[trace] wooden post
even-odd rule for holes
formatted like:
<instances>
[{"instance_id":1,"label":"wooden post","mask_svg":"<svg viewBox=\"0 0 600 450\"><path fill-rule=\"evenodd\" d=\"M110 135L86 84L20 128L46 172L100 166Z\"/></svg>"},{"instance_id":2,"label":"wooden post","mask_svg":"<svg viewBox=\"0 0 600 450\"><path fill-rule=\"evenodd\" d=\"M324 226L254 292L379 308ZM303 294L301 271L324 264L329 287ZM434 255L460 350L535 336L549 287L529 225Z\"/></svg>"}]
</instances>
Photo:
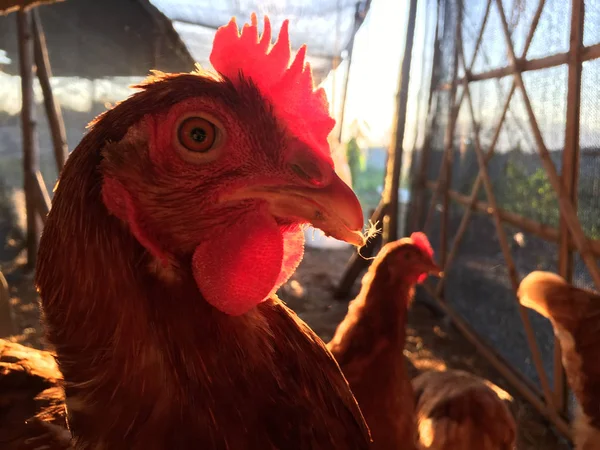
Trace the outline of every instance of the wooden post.
<instances>
[{"instance_id":1,"label":"wooden post","mask_svg":"<svg viewBox=\"0 0 600 450\"><path fill-rule=\"evenodd\" d=\"M347 69L346 67L343 89L338 134L338 139L341 144L342 141L343 125L345 114L345 108L347 95L347 91L350 77L349 77L352 60L353 49L354 47L355 36L363 22L370 4L370 0L368 0L365 8L365 12L361 12L361 1L357 2L355 6L355 11L352 34L348 46ZM332 100L335 98L332 95ZM335 82L334 87L335 89Z\"/></svg>"},{"instance_id":2,"label":"wooden post","mask_svg":"<svg viewBox=\"0 0 600 450\"><path fill-rule=\"evenodd\" d=\"M397 117L394 136L388 158L383 201L387 205L383 223L383 231L382 242L385 243L397 240L398 226L398 194L401 173L403 152L403 145L406 117L406 112L414 36L417 7L417 0L411 0L409 8L405 46L401 70L399 88L397 96Z\"/></svg>"},{"instance_id":3,"label":"wooden post","mask_svg":"<svg viewBox=\"0 0 600 450\"><path fill-rule=\"evenodd\" d=\"M398 217L398 193L402 159L402 148L405 125L407 96L417 6L417 0L411 0L408 19L407 34L404 57L402 64L400 86L398 94L398 104L396 130L393 149L389 152L386 164L385 190L378 206L371 216L371 221L375 223L383 220L384 229L383 236L378 235L363 248L360 255L353 255L347 265L335 294L335 298L344 298L349 292L354 282L362 270L371 262L362 256L370 256L380 244L392 241L397 239Z\"/></svg>"},{"instance_id":4,"label":"wooden post","mask_svg":"<svg viewBox=\"0 0 600 450\"><path fill-rule=\"evenodd\" d=\"M33 43L30 13L20 9L16 16L17 21L19 56L22 96L21 124L22 128L23 152L23 172L27 219L27 269L34 269L36 262L39 234L40 230L36 212L36 206L34 187L35 174L38 169L38 146L35 116L35 108L33 86Z\"/></svg>"},{"instance_id":5,"label":"wooden post","mask_svg":"<svg viewBox=\"0 0 600 450\"><path fill-rule=\"evenodd\" d=\"M0 273L0 337L5 337L13 335L15 331L14 323L10 303L10 295L8 285L1 271Z\"/></svg>"},{"instance_id":6,"label":"wooden post","mask_svg":"<svg viewBox=\"0 0 600 450\"><path fill-rule=\"evenodd\" d=\"M561 178L566 194L570 197L575 211L577 210L578 191L579 157L580 146L579 139L582 71L581 52L583 45L584 21L584 0L572 0L572 8L568 73L568 85L566 111L565 143L562 158L562 165ZM565 278L568 282L572 282L573 268L573 255L570 248L569 241L571 237L567 223L561 213L559 240L559 255L558 266L559 274ZM554 390L556 406L560 412L564 411L568 396L559 342L555 337L554 348Z\"/></svg>"},{"instance_id":7,"label":"wooden post","mask_svg":"<svg viewBox=\"0 0 600 450\"><path fill-rule=\"evenodd\" d=\"M35 180L33 184L34 194L35 192L36 211L43 225L45 224L47 215L48 215L51 205L51 200L49 195L42 175L38 169L35 174Z\"/></svg>"},{"instance_id":8,"label":"wooden post","mask_svg":"<svg viewBox=\"0 0 600 450\"><path fill-rule=\"evenodd\" d=\"M37 75L42 89L44 99L44 103L52 138L57 169L59 175L66 160L68 153L68 149L65 128L59 103L55 101L50 82L52 75L47 49L45 36L37 9L35 7L31 12L32 18L34 41L34 55Z\"/></svg>"},{"instance_id":9,"label":"wooden post","mask_svg":"<svg viewBox=\"0 0 600 450\"><path fill-rule=\"evenodd\" d=\"M368 267L371 261L369 258L373 255L381 243L381 233L377 233L359 252L353 254L347 264L334 295L337 300L346 299L350 293L355 281L363 270ZM385 211L385 206L381 201L377 208L371 212L371 221L375 223L379 222L384 217Z\"/></svg>"},{"instance_id":10,"label":"wooden post","mask_svg":"<svg viewBox=\"0 0 600 450\"><path fill-rule=\"evenodd\" d=\"M415 173L411 175L412 179L412 186L409 206L408 210L413 213L407 214L406 221L407 224L406 229L409 233L418 230L422 222L421 217L427 190L426 185L428 163L431 150L431 130L437 126L437 115L435 108L437 103L433 103L433 99L438 87L439 81L439 63L441 52L441 45L439 39L439 19L441 4L440 0L437 0L437 6L436 23L434 39L434 46L432 60L432 69L427 108L427 117L425 134L421 150L421 158L418 169L415 163Z\"/></svg>"}]
</instances>

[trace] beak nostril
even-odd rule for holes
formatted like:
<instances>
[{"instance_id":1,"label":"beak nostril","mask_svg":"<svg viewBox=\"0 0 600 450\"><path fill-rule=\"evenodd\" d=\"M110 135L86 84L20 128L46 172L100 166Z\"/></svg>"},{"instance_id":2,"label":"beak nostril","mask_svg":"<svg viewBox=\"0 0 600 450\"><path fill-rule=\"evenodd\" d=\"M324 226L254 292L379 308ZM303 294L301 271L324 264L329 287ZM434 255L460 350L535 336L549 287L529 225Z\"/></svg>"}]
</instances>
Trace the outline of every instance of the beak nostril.
<instances>
[{"instance_id":1,"label":"beak nostril","mask_svg":"<svg viewBox=\"0 0 600 450\"><path fill-rule=\"evenodd\" d=\"M302 164L294 163L290 164L291 170L302 179L314 185L321 186L324 182L324 176L321 170L317 164L313 162L309 161L303 161Z\"/></svg>"},{"instance_id":2,"label":"beak nostril","mask_svg":"<svg viewBox=\"0 0 600 450\"><path fill-rule=\"evenodd\" d=\"M292 171L297 175L306 180L309 181L311 180L311 177L304 171L300 165L296 164L292 164L291 167Z\"/></svg>"}]
</instances>

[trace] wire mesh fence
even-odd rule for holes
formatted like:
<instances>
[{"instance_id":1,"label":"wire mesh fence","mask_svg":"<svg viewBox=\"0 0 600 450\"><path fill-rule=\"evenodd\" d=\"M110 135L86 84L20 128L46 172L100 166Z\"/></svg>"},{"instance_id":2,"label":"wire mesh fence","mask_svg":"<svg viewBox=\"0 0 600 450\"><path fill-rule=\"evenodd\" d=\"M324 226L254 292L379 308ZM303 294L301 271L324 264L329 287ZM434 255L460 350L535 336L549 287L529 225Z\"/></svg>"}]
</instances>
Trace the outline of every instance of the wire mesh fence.
<instances>
[{"instance_id":1,"label":"wire mesh fence","mask_svg":"<svg viewBox=\"0 0 600 450\"><path fill-rule=\"evenodd\" d=\"M597 104L600 69L599 6L578 0L567 3L556 0L440 0L438 17L437 62L432 73L433 97L422 144L414 150L411 176L414 182L413 203L407 220L411 229L424 228L445 267L446 279L427 288L459 324L461 330L529 401L567 435L570 410L560 356L549 322L519 305L514 293L521 278L535 269L557 272L581 287L599 288L600 275L597 263L599 246L598 201L600 158L600 124Z\"/></svg>"}]
</instances>

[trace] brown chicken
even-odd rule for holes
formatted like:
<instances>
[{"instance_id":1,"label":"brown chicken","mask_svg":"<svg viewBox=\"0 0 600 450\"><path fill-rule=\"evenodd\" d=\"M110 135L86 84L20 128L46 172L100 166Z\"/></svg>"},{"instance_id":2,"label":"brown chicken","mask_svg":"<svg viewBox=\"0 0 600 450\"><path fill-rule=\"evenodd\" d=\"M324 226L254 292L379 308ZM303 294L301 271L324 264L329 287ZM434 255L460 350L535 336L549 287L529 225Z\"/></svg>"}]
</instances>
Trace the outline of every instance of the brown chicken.
<instances>
[{"instance_id":1,"label":"brown chicken","mask_svg":"<svg viewBox=\"0 0 600 450\"><path fill-rule=\"evenodd\" d=\"M60 384L62 376L51 353L30 348L0 339L0 447L4 450L19 450L43 448L59 449L68 447L70 436L66 427L64 393Z\"/></svg>"},{"instance_id":2,"label":"brown chicken","mask_svg":"<svg viewBox=\"0 0 600 450\"><path fill-rule=\"evenodd\" d=\"M416 377L412 382L415 398L418 448L434 450L510 450L515 448L516 434L516 423L506 404L484 380L472 374L457 370L438 371L426 372Z\"/></svg>"},{"instance_id":3,"label":"brown chicken","mask_svg":"<svg viewBox=\"0 0 600 450\"><path fill-rule=\"evenodd\" d=\"M600 450L600 294L575 287L567 283L565 279L558 275L550 272L534 271L524 278L519 286L518 295L521 304L536 311L551 321L562 350L562 360L569 384L579 403L573 424L573 434L577 450Z\"/></svg>"},{"instance_id":4,"label":"brown chicken","mask_svg":"<svg viewBox=\"0 0 600 450\"><path fill-rule=\"evenodd\" d=\"M405 328L408 306L413 298L416 283L424 280L428 274L439 274L440 270L433 260L433 251L424 233L413 233L410 237L386 244L380 251L363 279L360 294L350 303L347 316L338 327L328 347L335 357L348 381L369 426L373 440L372 449L414 449L414 405L412 389L403 354L405 342Z\"/></svg>"},{"instance_id":5,"label":"brown chicken","mask_svg":"<svg viewBox=\"0 0 600 450\"><path fill-rule=\"evenodd\" d=\"M514 448L516 436L516 424L506 405L482 379L461 371L430 372L420 375L411 383L406 368L404 353L407 311L414 296L415 285L425 280L428 274L440 275L440 270L433 260L433 251L424 233L413 233L410 237L388 244L382 248L365 277L358 297L350 304L347 316L339 326L333 339L328 346L338 361L359 403L371 432L374 449L501 450Z\"/></svg>"},{"instance_id":6,"label":"brown chicken","mask_svg":"<svg viewBox=\"0 0 600 450\"><path fill-rule=\"evenodd\" d=\"M210 61L218 73L158 75L142 86L140 91L97 119L63 168L40 244L36 281L42 301L48 339L56 350L58 364L64 377L68 422L76 449L310 449L366 449L369 445L368 430L346 380L323 342L273 294L296 269L303 255L303 225L309 223L331 236L361 246L363 214L354 192L335 174L326 138L334 125L323 90L313 90L310 68L304 64L304 47L291 63L286 21L273 47L268 19L261 40L255 15L240 35L235 21L217 31Z\"/></svg>"}]
</instances>

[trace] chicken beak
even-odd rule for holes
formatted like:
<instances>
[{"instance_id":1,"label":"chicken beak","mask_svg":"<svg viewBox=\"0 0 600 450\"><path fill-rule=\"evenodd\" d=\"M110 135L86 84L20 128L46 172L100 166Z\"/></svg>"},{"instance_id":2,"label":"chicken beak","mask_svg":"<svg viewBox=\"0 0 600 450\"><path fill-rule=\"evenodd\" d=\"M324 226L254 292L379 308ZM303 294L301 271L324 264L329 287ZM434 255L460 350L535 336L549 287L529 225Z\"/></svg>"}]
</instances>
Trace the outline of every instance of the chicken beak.
<instances>
[{"instance_id":1,"label":"chicken beak","mask_svg":"<svg viewBox=\"0 0 600 450\"><path fill-rule=\"evenodd\" d=\"M423 283L429 276L433 276L442 277L443 273L440 267L431 259L422 269L422 273L419 277L417 281L419 283Z\"/></svg>"},{"instance_id":2,"label":"chicken beak","mask_svg":"<svg viewBox=\"0 0 600 450\"><path fill-rule=\"evenodd\" d=\"M435 262L431 261L431 264L428 268L427 274L433 276L439 277L440 278L444 276L444 274L442 270Z\"/></svg>"},{"instance_id":3,"label":"chicken beak","mask_svg":"<svg viewBox=\"0 0 600 450\"><path fill-rule=\"evenodd\" d=\"M282 187L277 191L271 190L266 197L269 203L271 213L276 217L308 223L321 230L327 235L359 247L365 245L365 239L362 232L364 221L363 211L356 196L350 187L334 173L331 180L326 186L321 188L305 187Z\"/></svg>"},{"instance_id":4,"label":"chicken beak","mask_svg":"<svg viewBox=\"0 0 600 450\"><path fill-rule=\"evenodd\" d=\"M284 221L303 223L309 223L314 227L320 229L327 235L359 247L365 244L366 240L362 232L364 221L363 211L357 197L349 186L333 172L329 181L324 187L316 187L305 185L277 184L248 187L240 190L223 200L227 201L249 199L261 199L267 202L270 213L275 217Z\"/></svg>"}]
</instances>

